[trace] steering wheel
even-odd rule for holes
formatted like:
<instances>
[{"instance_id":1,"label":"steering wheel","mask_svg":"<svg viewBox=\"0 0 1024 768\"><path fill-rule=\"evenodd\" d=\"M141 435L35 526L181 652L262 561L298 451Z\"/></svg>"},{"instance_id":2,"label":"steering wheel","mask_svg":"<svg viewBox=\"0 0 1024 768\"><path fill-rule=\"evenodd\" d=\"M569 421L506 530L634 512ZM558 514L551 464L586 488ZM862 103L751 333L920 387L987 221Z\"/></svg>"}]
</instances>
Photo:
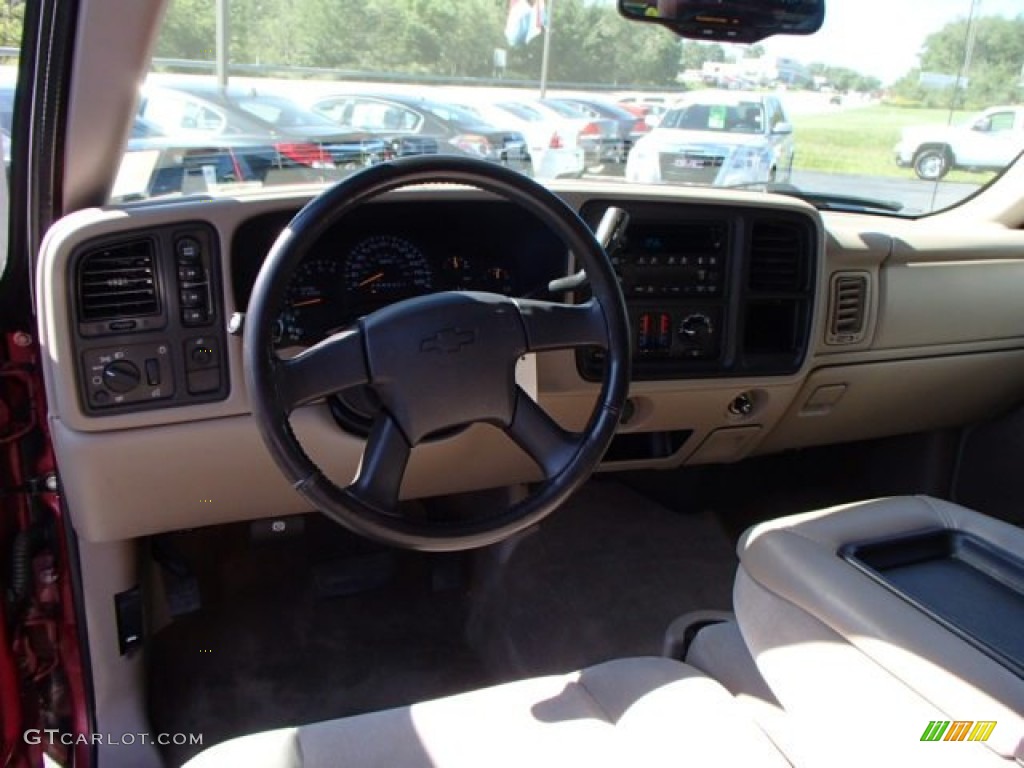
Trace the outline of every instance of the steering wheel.
<instances>
[{"instance_id":1,"label":"steering wheel","mask_svg":"<svg viewBox=\"0 0 1024 768\"><path fill-rule=\"evenodd\" d=\"M360 171L321 193L299 212L277 239L256 278L242 335L246 382L254 416L269 452L287 479L315 508L354 532L390 545L428 551L450 551L483 546L501 540L547 516L590 476L614 436L629 385L629 334L627 313L619 284L603 248L577 214L555 194L517 172L481 159L432 155L395 160ZM498 195L523 207L551 229L580 260L588 276L592 298L578 306L478 292L442 292L404 300L381 309L289 359L280 358L273 348L273 325L286 297L289 279L312 245L336 222L357 207L385 193L406 186L431 183L462 184ZM518 502L468 520L423 520L402 514L398 497L411 449L438 432L479 422L501 429L541 467L545 478ZM368 436L357 476L349 487L339 487L306 455L289 423L289 415L300 406L361 384L370 386L383 406ZM563 430L515 381L516 362L523 354L595 344L606 349L606 363L599 395L583 432Z\"/></svg>"}]
</instances>

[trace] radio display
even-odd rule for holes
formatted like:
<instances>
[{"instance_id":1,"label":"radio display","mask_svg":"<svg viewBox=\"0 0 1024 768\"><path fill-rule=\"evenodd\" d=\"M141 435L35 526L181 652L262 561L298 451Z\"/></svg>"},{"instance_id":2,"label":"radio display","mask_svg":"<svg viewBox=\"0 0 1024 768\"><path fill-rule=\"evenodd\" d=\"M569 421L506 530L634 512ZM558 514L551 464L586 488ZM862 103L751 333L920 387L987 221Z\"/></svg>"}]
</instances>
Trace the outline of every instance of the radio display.
<instances>
[{"instance_id":1,"label":"radio display","mask_svg":"<svg viewBox=\"0 0 1024 768\"><path fill-rule=\"evenodd\" d=\"M612 255L612 262L620 278L625 296L663 297L672 296L721 296L725 282L728 229L724 222L649 223L634 221L629 226L627 239L621 248Z\"/></svg>"}]
</instances>

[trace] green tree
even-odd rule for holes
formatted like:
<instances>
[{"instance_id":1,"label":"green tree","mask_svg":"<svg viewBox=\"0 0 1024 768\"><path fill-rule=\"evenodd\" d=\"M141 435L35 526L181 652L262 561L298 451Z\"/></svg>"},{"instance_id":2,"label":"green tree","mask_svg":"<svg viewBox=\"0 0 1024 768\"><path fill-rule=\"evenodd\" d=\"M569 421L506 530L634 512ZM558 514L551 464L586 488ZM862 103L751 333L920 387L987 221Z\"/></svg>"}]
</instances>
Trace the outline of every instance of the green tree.
<instances>
[{"instance_id":1,"label":"green tree","mask_svg":"<svg viewBox=\"0 0 1024 768\"><path fill-rule=\"evenodd\" d=\"M15 0L0 6L0 46L20 48L24 21L25 4L23 0Z\"/></svg>"},{"instance_id":2,"label":"green tree","mask_svg":"<svg viewBox=\"0 0 1024 768\"><path fill-rule=\"evenodd\" d=\"M353 3L334 0L230 0L230 61L235 64L259 64L268 67L308 66L354 72L483 77L492 75L494 50L507 47L503 32L508 5L504 0L368 0ZM625 21L611 5L582 0L559 0L555 3L549 76L551 81L640 85L666 85L674 83L679 71L680 47L677 38L662 27ZM214 58L214 0L172 0L156 51L160 57L208 60ZM507 78L538 79L540 72L544 35L539 35L527 45L508 51ZM724 55L720 45L708 55Z\"/></svg>"},{"instance_id":3,"label":"green tree","mask_svg":"<svg viewBox=\"0 0 1024 768\"><path fill-rule=\"evenodd\" d=\"M902 99L936 107L961 106L976 109L999 103L1015 103L1021 98L1020 80L1024 59L1024 16L1009 18L994 16L977 18L971 45L967 19L955 20L926 38L920 57L920 64L893 85L893 92ZM967 88L926 88L921 82L921 73L945 75L951 78L966 77Z\"/></svg>"}]
</instances>

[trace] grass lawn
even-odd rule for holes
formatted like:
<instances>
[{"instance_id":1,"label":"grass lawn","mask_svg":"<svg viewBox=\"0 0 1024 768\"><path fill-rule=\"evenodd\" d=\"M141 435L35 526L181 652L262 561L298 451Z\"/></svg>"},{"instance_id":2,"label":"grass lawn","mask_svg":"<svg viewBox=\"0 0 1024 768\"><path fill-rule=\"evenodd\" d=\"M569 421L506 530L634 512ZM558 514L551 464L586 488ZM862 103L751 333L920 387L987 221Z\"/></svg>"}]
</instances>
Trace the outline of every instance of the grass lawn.
<instances>
[{"instance_id":1,"label":"grass lawn","mask_svg":"<svg viewBox=\"0 0 1024 768\"><path fill-rule=\"evenodd\" d=\"M899 140L901 129L907 126L931 124L941 126L946 124L948 116L947 110L906 108L887 106L870 106L823 114L796 115L792 118L796 148L794 169L799 170L891 177L912 179L916 177L910 168L901 169L896 165L892 150ZM943 180L985 183L992 178L993 174L953 171ZM954 124L961 122L968 113L959 113L954 118Z\"/></svg>"}]
</instances>

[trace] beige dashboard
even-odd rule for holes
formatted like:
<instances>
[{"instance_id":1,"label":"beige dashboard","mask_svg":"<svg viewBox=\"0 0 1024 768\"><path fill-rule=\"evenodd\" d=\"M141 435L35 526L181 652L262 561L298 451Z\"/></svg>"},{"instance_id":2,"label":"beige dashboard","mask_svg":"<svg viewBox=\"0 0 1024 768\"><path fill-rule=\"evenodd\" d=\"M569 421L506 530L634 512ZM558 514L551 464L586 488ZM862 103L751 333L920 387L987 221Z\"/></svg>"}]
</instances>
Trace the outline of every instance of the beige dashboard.
<instances>
[{"instance_id":1,"label":"beige dashboard","mask_svg":"<svg viewBox=\"0 0 1024 768\"><path fill-rule=\"evenodd\" d=\"M593 199L667 203L683 214L691 206L805 217L814 235L807 350L792 371L768 375L690 376L633 381L627 414L602 469L669 468L689 464L736 461L751 455L968 423L990 416L1018 401L1024 388L1024 316L1018 299L1024 292L1024 234L995 224L965 226L939 216L918 220L819 212L795 199L739 192L655 188L576 182L554 187L578 211ZM240 309L231 290L231 245L237 229L257 215L298 209L310 195L298 190L243 198L217 198L78 212L55 224L42 246L36 285L52 433L62 482L78 534L90 541L111 541L177 529L308 511L305 501L284 481L261 442L244 387L241 338L223 335L223 391L215 400L130 412L96 412L84 406L78 371L83 357L75 345L73 256L88 242L192 222L208 228L219 247L219 277L210 284L223 295L222 321ZM535 480L539 470L502 433L480 424L457 435L416 448L402 489L405 497L437 495ZM582 376L573 351L544 353L536 360L538 400L563 425L577 429L586 421L598 387ZM311 456L337 483L346 484L357 470L364 441L339 429L325 405L313 404L292 415L292 423ZM444 187L397 192L407 200L482 199L484 194Z\"/></svg>"}]
</instances>

